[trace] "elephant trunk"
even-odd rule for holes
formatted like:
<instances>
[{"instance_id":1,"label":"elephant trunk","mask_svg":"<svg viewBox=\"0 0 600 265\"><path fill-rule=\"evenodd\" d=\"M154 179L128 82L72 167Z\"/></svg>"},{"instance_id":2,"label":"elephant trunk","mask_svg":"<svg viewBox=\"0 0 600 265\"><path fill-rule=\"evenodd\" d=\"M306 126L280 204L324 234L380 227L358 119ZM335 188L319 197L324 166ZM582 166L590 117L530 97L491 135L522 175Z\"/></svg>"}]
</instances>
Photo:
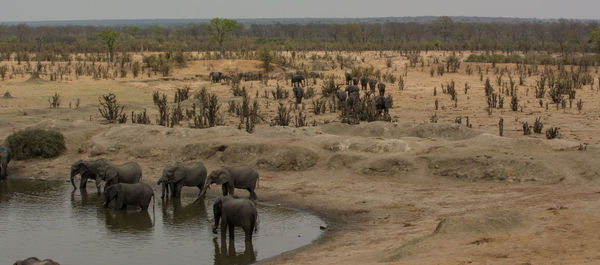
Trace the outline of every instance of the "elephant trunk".
<instances>
[{"instance_id":1,"label":"elephant trunk","mask_svg":"<svg viewBox=\"0 0 600 265\"><path fill-rule=\"evenodd\" d=\"M6 179L7 175L7 161L4 159L2 159L0 170L0 180Z\"/></svg>"},{"instance_id":2,"label":"elephant trunk","mask_svg":"<svg viewBox=\"0 0 600 265\"><path fill-rule=\"evenodd\" d=\"M76 174L76 172L72 171L71 170L70 182L75 190L76 189L77 189L75 184L74 181L74 177Z\"/></svg>"}]
</instances>

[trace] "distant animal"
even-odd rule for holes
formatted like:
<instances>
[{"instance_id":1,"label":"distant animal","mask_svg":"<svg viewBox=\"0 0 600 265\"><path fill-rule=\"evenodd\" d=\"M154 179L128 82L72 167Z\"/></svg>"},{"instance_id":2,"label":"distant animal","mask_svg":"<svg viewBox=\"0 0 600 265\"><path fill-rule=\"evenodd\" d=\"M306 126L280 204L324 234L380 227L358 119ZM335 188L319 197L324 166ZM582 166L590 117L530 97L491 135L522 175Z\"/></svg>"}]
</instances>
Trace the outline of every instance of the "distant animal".
<instances>
[{"instance_id":1,"label":"distant animal","mask_svg":"<svg viewBox=\"0 0 600 265\"><path fill-rule=\"evenodd\" d=\"M213 213L215 222L213 226L213 233L217 234L217 229L220 222L221 230L221 237L225 239L227 230L229 230L229 236L230 240L234 240L234 230L235 226L241 227L245 233L245 241L251 241L253 233L257 228L258 222L258 215L256 206L254 202L248 199L230 195L231 196L220 196L215 202L213 206Z\"/></svg>"},{"instance_id":2,"label":"distant animal","mask_svg":"<svg viewBox=\"0 0 600 265\"><path fill-rule=\"evenodd\" d=\"M169 191L169 187L171 187L171 197L180 197L182 187L186 186L191 187L197 187L200 191L199 196L204 195L203 190L205 191L204 187L207 175L207 171L203 163L199 162L195 162L190 164L184 165L168 166L164 168L161 178L158 180L157 184L162 186L161 198L164 198L166 193L168 195Z\"/></svg>"},{"instance_id":3,"label":"distant animal","mask_svg":"<svg viewBox=\"0 0 600 265\"><path fill-rule=\"evenodd\" d=\"M39 260L39 259L35 257L31 257L24 260L20 260L15 262L13 265L60 265L60 264L50 259Z\"/></svg>"},{"instance_id":4,"label":"distant animal","mask_svg":"<svg viewBox=\"0 0 600 265\"><path fill-rule=\"evenodd\" d=\"M347 92L348 96L347 100L346 101L347 105L352 106L357 103L360 97L359 93L360 91L359 87L354 85L349 85L351 86L347 86L345 90Z\"/></svg>"},{"instance_id":5,"label":"distant animal","mask_svg":"<svg viewBox=\"0 0 600 265\"><path fill-rule=\"evenodd\" d=\"M309 78L318 78L320 77L319 73L315 72L309 72L308 75Z\"/></svg>"},{"instance_id":6,"label":"distant animal","mask_svg":"<svg viewBox=\"0 0 600 265\"><path fill-rule=\"evenodd\" d=\"M292 86L303 86L305 82L305 77L302 75L295 75L291 78Z\"/></svg>"},{"instance_id":7,"label":"distant animal","mask_svg":"<svg viewBox=\"0 0 600 265\"><path fill-rule=\"evenodd\" d=\"M104 207L107 209L111 201L115 200L115 210L122 210L126 209L128 205L140 207L142 212L148 209L150 202L154 196L154 193L150 185L143 183L136 183L132 184L124 183L118 183L108 187L105 191L105 200Z\"/></svg>"},{"instance_id":8,"label":"distant animal","mask_svg":"<svg viewBox=\"0 0 600 265\"><path fill-rule=\"evenodd\" d=\"M293 88L293 92L296 99L296 104L301 104L304 94L303 88L301 87L294 86Z\"/></svg>"},{"instance_id":9,"label":"distant animal","mask_svg":"<svg viewBox=\"0 0 600 265\"><path fill-rule=\"evenodd\" d=\"M384 96L385 94L386 85L383 83L379 83L378 86L378 88L380 96Z\"/></svg>"},{"instance_id":10,"label":"distant animal","mask_svg":"<svg viewBox=\"0 0 600 265\"><path fill-rule=\"evenodd\" d=\"M74 182L74 177L79 174L81 175L80 184L80 189L86 189L86 184L88 179L94 179L98 190L100 189L101 182L102 180L99 174L100 169L112 163L106 159L102 158L101 159L85 161L84 160L80 160L76 162L71 165L71 172L70 181L74 189L76 189Z\"/></svg>"},{"instance_id":11,"label":"distant animal","mask_svg":"<svg viewBox=\"0 0 600 265\"><path fill-rule=\"evenodd\" d=\"M361 89L364 90L368 89L367 88L368 82L369 81L367 77L364 76L360 78Z\"/></svg>"},{"instance_id":12,"label":"distant animal","mask_svg":"<svg viewBox=\"0 0 600 265\"><path fill-rule=\"evenodd\" d=\"M11 150L9 147L5 146L0 146L0 182L5 180L7 179L8 165L11 160L12 154Z\"/></svg>"},{"instance_id":13,"label":"distant animal","mask_svg":"<svg viewBox=\"0 0 600 265\"><path fill-rule=\"evenodd\" d=\"M388 114L391 107L392 101L391 97L388 96L387 98L382 96L377 96L375 99L375 104L378 115L381 115L382 111L384 114Z\"/></svg>"},{"instance_id":14,"label":"distant animal","mask_svg":"<svg viewBox=\"0 0 600 265\"><path fill-rule=\"evenodd\" d=\"M345 72L345 75L346 85L350 85L352 80L353 79L351 74L347 72Z\"/></svg>"},{"instance_id":15,"label":"distant animal","mask_svg":"<svg viewBox=\"0 0 600 265\"><path fill-rule=\"evenodd\" d=\"M223 76L223 73L221 72L211 72L209 73L209 77L211 81L211 82L215 83L220 82Z\"/></svg>"},{"instance_id":16,"label":"distant animal","mask_svg":"<svg viewBox=\"0 0 600 265\"><path fill-rule=\"evenodd\" d=\"M369 79L368 83L369 85L370 91L373 93L375 93L376 86L378 82L377 79Z\"/></svg>"},{"instance_id":17,"label":"distant animal","mask_svg":"<svg viewBox=\"0 0 600 265\"><path fill-rule=\"evenodd\" d=\"M354 78L352 79L352 83L354 86L358 86L359 82L360 81L356 78Z\"/></svg>"},{"instance_id":18,"label":"distant animal","mask_svg":"<svg viewBox=\"0 0 600 265\"><path fill-rule=\"evenodd\" d=\"M225 196L229 194L234 194L234 188L248 190L250 194L250 199L254 200L258 199L255 192L259 179L259 175L256 169L249 166L234 166L232 167L226 167L212 171L207 178L207 181L203 193L211 185L214 183L218 185L222 185L222 194Z\"/></svg>"},{"instance_id":19,"label":"distant animal","mask_svg":"<svg viewBox=\"0 0 600 265\"><path fill-rule=\"evenodd\" d=\"M142 177L142 170L138 163L134 162L129 162L119 165L109 164L103 167L98 171L100 176L105 182L105 190L111 185L119 183L127 183L131 184L140 182Z\"/></svg>"}]
</instances>

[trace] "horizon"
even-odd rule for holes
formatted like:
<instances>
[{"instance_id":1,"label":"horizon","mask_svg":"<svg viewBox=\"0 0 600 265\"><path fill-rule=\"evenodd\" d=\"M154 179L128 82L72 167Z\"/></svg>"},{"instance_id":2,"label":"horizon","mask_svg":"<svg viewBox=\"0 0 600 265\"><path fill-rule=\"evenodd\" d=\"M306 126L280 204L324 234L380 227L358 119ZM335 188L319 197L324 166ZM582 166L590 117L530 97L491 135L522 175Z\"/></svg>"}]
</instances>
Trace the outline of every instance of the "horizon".
<instances>
[{"instance_id":1,"label":"horizon","mask_svg":"<svg viewBox=\"0 0 600 265\"><path fill-rule=\"evenodd\" d=\"M1 23L32 22L120 20L149 20L208 19L216 17L235 19L319 19L335 18L340 19L402 17L438 17L442 16L457 17L506 18L539 19L599 20L600 1L592 0L574 0L567 2L556 0L506 0L501 2L480 0L460 0L449 2L438 2L434 0L405 1L401 3L391 0L374 0L367 2L360 0L347 0L341 3L333 1L306 0L301 3L283 0L228 0L216 2L208 2L193 0L152 1L140 0L132 0L124 2L117 0L107 0L100 2L92 0L57 0L53 1L35 0L9 1L0 12Z\"/></svg>"}]
</instances>

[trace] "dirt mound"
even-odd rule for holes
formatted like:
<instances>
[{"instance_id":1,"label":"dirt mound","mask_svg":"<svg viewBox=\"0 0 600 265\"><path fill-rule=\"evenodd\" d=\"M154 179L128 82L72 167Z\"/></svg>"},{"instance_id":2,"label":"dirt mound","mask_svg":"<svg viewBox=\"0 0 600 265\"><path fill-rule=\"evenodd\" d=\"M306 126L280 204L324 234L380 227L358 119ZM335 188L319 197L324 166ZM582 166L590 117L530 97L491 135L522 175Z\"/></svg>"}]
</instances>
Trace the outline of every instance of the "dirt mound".
<instances>
[{"instance_id":1,"label":"dirt mound","mask_svg":"<svg viewBox=\"0 0 600 265\"><path fill-rule=\"evenodd\" d=\"M396 158L380 158L372 159L360 165L360 173L366 175L395 176L402 175L414 168L414 163L406 159L400 158L394 157Z\"/></svg>"},{"instance_id":2,"label":"dirt mound","mask_svg":"<svg viewBox=\"0 0 600 265\"><path fill-rule=\"evenodd\" d=\"M222 155L219 160L228 165L239 164L251 164L255 161L265 156L265 154L270 153L279 148L272 145L260 143L235 143L231 144L225 144L226 149L223 151Z\"/></svg>"},{"instance_id":3,"label":"dirt mound","mask_svg":"<svg viewBox=\"0 0 600 265\"><path fill-rule=\"evenodd\" d=\"M11 94L9 92L5 92L3 96L4 99L8 99L13 98Z\"/></svg>"},{"instance_id":4,"label":"dirt mound","mask_svg":"<svg viewBox=\"0 0 600 265\"><path fill-rule=\"evenodd\" d=\"M263 137L289 138L291 137L295 138L300 137L311 137L323 134L317 127L303 127L299 128L293 127L271 126L273 127L264 127L256 130L253 134L254 136Z\"/></svg>"},{"instance_id":5,"label":"dirt mound","mask_svg":"<svg viewBox=\"0 0 600 265\"><path fill-rule=\"evenodd\" d=\"M521 213L513 211L483 211L481 212L469 213L458 216L445 217L441 220L433 233L422 237L416 238L408 242L396 249L391 251L387 258L380 261L385 262L391 262L399 260L415 254L427 253L429 251L447 251L452 246L468 244L479 244L492 241L491 236L500 233L506 233L519 228L527 226L529 222L529 218Z\"/></svg>"},{"instance_id":6,"label":"dirt mound","mask_svg":"<svg viewBox=\"0 0 600 265\"><path fill-rule=\"evenodd\" d=\"M301 171L306 170L316 165L319 159L319 157L317 153L309 149L296 146L288 146L275 153L273 153L264 158L259 159L256 163L259 169L275 170L280 171Z\"/></svg>"},{"instance_id":7,"label":"dirt mound","mask_svg":"<svg viewBox=\"0 0 600 265\"><path fill-rule=\"evenodd\" d=\"M354 169L354 166L359 162L364 160L365 158L361 156L356 155L336 154L332 156L331 156L327 162L326 164L328 168L339 169Z\"/></svg>"},{"instance_id":8,"label":"dirt mound","mask_svg":"<svg viewBox=\"0 0 600 265\"><path fill-rule=\"evenodd\" d=\"M432 170L433 175L471 181L491 181L514 182L540 181L543 182L555 182L561 179L559 175L540 161L521 159L516 157L480 154L482 155L473 155L457 157L453 156L447 157L436 158L429 162L428 168Z\"/></svg>"},{"instance_id":9,"label":"dirt mound","mask_svg":"<svg viewBox=\"0 0 600 265\"><path fill-rule=\"evenodd\" d=\"M398 139L372 138L356 137L352 138L335 136L314 138L321 143L321 148L328 151L336 152L340 152L348 150L351 151L371 153L403 153L408 151L411 149L406 141Z\"/></svg>"},{"instance_id":10,"label":"dirt mound","mask_svg":"<svg viewBox=\"0 0 600 265\"><path fill-rule=\"evenodd\" d=\"M369 137L397 138L406 137L431 138L436 138L450 140L463 140L472 138L480 134L480 132L459 124L449 123L423 123L419 124L413 123L408 123L400 124L381 122L372 122L355 125L350 125L339 123L332 123L324 125L320 127L324 132L335 135L341 135Z\"/></svg>"}]
</instances>

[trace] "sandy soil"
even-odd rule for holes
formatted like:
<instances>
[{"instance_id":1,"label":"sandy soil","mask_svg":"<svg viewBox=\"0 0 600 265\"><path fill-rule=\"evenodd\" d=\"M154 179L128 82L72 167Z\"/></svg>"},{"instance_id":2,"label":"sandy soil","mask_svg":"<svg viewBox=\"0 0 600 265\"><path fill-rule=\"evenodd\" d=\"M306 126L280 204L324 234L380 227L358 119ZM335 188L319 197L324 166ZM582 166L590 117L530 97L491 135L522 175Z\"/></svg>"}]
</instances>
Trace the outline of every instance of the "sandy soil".
<instances>
[{"instance_id":1,"label":"sandy soil","mask_svg":"<svg viewBox=\"0 0 600 265\"><path fill-rule=\"evenodd\" d=\"M116 93L129 111L147 109L154 116L151 93L156 90L167 92L170 97L175 89L187 84L195 91L205 87L225 101L232 99L228 86L210 83L194 75L205 76L212 69L258 69L260 63L252 61L196 61L175 72L174 80L162 81L159 77L94 81L86 78L60 82L26 82L24 77L0 82L0 95L9 90L14 99L0 99L0 140L17 130L32 127L62 131L67 140L67 151L63 156L49 160L17 161L11 164L11 175L67 179L70 164L79 159L107 158L116 162L135 160L143 166L145 182L155 182L164 166L182 161L201 160L211 170L224 165L249 164L259 168L261 179L257 193L261 201L291 206L314 212L325 220L329 227L324 236L312 245L267 261L268 264L470 264L600 264L598 229L600 225L600 165L596 162L600 151L598 147L598 92L587 87L577 92L586 102L581 114L575 109L539 108L531 90L520 88L524 112L513 112L506 106L490 115L485 111L486 101L479 75L447 74L442 77L430 77L427 69L409 69L405 91L388 88L394 97L393 123L377 122L353 126L336 123L339 113L308 117L320 124L315 127L270 127L262 123L253 134L238 130L235 117L225 116L228 126L200 130L180 127L167 128L154 125L104 124L97 113L97 97L109 91ZM542 135L522 136L520 122L526 120L531 124L537 115L543 117L545 125L561 127L562 139L547 140ZM467 81L472 88L467 95L459 93L459 108L454 108L447 95L441 95L439 84L455 80L459 89ZM281 85L288 88L284 80L271 80L267 86L256 82L241 83L253 94ZM350 55L366 59L364 64L385 70L385 60L375 52ZM428 123L433 111L435 85L440 99L439 124ZM48 109L47 98L56 91L64 98L60 109ZM452 122L458 116L469 116L474 125L472 129ZM270 107L260 112L269 120L274 114L276 101L270 99ZM499 116L505 118L505 137L496 136ZM405 59L396 55L393 61L398 74L403 72ZM80 109L68 109L68 102L75 102L78 97L81 101ZM343 76L340 68L325 73ZM526 87L534 85L535 77L526 79ZM581 143L588 143L586 150L578 150ZM262 107L267 99L260 98Z\"/></svg>"}]
</instances>

